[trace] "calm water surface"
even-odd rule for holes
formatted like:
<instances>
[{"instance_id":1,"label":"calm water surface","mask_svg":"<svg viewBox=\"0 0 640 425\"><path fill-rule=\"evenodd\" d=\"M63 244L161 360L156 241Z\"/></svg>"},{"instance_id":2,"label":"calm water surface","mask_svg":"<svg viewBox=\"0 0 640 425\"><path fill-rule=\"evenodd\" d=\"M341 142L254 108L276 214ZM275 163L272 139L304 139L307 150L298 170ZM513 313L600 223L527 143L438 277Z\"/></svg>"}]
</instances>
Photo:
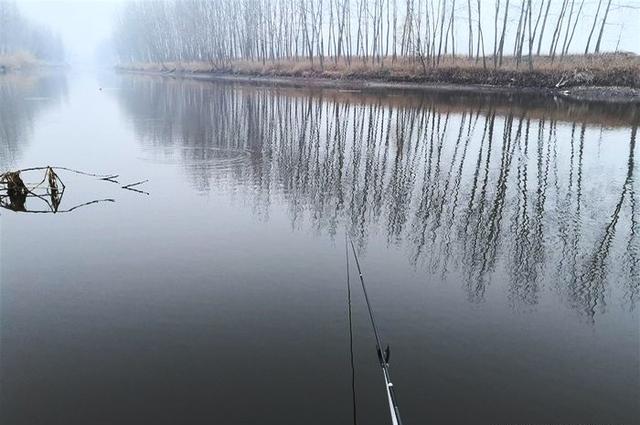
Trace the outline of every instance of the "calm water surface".
<instances>
[{"instance_id":1,"label":"calm water surface","mask_svg":"<svg viewBox=\"0 0 640 425\"><path fill-rule=\"evenodd\" d=\"M353 384L351 366L345 256L345 231L351 235L358 251L383 339L392 346L391 368L405 424L609 423L628 424L640 421L640 329L637 305L640 294L640 186L638 182L637 107L590 106L540 98L297 89L126 76L73 74L0 78L0 170L52 165L118 175L122 184L149 178L139 194L90 177L59 173L67 186L60 209L102 199L112 199L59 214L29 214L0 209L0 421L4 424L293 424L389 424L384 388L362 291L352 286ZM29 198L26 209L46 210L47 204Z\"/></svg>"}]
</instances>

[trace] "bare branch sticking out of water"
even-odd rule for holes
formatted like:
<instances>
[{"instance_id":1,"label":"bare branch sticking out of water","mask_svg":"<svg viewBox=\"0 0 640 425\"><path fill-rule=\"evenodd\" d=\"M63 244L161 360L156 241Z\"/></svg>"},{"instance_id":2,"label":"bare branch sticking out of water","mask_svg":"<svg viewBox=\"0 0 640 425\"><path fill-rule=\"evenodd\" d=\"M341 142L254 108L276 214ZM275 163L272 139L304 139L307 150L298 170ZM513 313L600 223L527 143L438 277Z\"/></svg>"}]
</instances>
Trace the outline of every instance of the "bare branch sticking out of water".
<instances>
[{"instance_id":1,"label":"bare branch sticking out of water","mask_svg":"<svg viewBox=\"0 0 640 425\"><path fill-rule=\"evenodd\" d=\"M65 213L69 213L81 208L91 205L102 203L112 203L116 202L115 199L109 198L99 199L79 204L67 209L59 209L54 211L50 208L53 207L48 202L50 209L32 210L27 209L18 211L12 209L14 211L19 212L33 214L49 214L53 213L58 214ZM7 207L3 200L3 196L0 195L0 207L7 209L11 209L12 208Z\"/></svg>"},{"instance_id":2,"label":"bare branch sticking out of water","mask_svg":"<svg viewBox=\"0 0 640 425\"><path fill-rule=\"evenodd\" d=\"M123 187L123 189L135 192L140 194L149 195L150 195L149 192L148 192L141 190L129 187Z\"/></svg>"},{"instance_id":3,"label":"bare branch sticking out of water","mask_svg":"<svg viewBox=\"0 0 640 425\"><path fill-rule=\"evenodd\" d=\"M113 183L118 184L120 183L116 180L114 180L120 176L118 175L113 175L109 176L100 178L100 180L107 181Z\"/></svg>"},{"instance_id":4,"label":"bare branch sticking out of water","mask_svg":"<svg viewBox=\"0 0 640 425\"><path fill-rule=\"evenodd\" d=\"M142 184L148 182L148 180L144 180L140 181L132 183L123 186L121 187L125 189L129 188Z\"/></svg>"},{"instance_id":5,"label":"bare branch sticking out of water","mask_svg":"<svg viewBox=\"0 0 640 425\"><path fill-rule=\"evenodd\" d=\"M34 167L0 173L0 207L17 212L40 213L55 213L70 212L85 206L106 202L116 202L110 198L95 200L79 204L71 208L59 209L66 187L56 170L61 170L85 176L94 177L100 180L118 184L118 175L112 174L105 175L86 172L64 167L47 167ZM25 184L20 173L44 170L44 175L38 183L33 185ZM27 198L34 198L42 201L47 205L46 209L35 210L26 208ZM132 188L149 180L144 180L123 186L120 188L148 195L150 193Z\"/></svg>"},{"instance_id":6,"label":"bare branch sticking out of water","mask_svg":"<svg viewBox=\"0 0 640 425\"><path fill-rule=\"evenodd\" d=\"M128 190L142 194L150 195L149 194L149 193L145 191L135 188L134 187L145 183L149 181L147 180L144 180L140 181L128 184L121 187L123 189Z\"/></svg>"}]
</instances>

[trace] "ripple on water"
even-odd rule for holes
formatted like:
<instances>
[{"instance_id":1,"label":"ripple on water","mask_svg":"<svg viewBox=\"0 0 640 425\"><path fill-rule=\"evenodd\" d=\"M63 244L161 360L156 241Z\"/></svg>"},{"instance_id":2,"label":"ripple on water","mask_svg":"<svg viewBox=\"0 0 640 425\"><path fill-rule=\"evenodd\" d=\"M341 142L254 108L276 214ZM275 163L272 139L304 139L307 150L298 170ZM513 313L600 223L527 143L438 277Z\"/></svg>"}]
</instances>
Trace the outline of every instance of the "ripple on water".
<instances>
[{"instance_id":1,"label":"ripple on water","mask_svg":"<svg viewBox=\"0 0 640 425\"><path fill-rule=\"evenodd\" d=\"M215 147L171 147L159 150L147 150L148 155L140 157L141 160L156 164L186 167L219 172L224 173L237 170L249 163L251 151L246 149Z\"/></svg>"}]
</instances>

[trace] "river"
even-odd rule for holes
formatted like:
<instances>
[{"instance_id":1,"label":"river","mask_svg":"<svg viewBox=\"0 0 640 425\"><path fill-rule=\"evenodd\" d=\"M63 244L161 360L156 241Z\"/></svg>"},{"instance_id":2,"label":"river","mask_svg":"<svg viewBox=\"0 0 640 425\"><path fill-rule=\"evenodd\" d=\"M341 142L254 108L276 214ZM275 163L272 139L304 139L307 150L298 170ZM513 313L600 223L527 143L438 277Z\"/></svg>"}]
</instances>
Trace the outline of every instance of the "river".
<instances>
[{"instance_id":1,"label":"river","mask_svg":"<svg viewBox=\"0 0 640 425\"><path fill-rule=\"evenodd\" d=\"M361 92L80 72L65 74L0 77L0 170L49 165L117 176L118 184L64 171L58 173L66 187L60 205L29 197L22 212L0 209L0 422L8 424L287 424L390 423L384 384L363 294L350 256L350 299L346 280L345 233L354 241L382 340L391 347L390 365L404 424L634 423L640 416L640 330L637 306L640 295L640 194L637 133L640 109L631 106L589 105L536 96L464 94L384 90ZM144 179L135 192L120 187Z\"/></svg>"}]
</instances>

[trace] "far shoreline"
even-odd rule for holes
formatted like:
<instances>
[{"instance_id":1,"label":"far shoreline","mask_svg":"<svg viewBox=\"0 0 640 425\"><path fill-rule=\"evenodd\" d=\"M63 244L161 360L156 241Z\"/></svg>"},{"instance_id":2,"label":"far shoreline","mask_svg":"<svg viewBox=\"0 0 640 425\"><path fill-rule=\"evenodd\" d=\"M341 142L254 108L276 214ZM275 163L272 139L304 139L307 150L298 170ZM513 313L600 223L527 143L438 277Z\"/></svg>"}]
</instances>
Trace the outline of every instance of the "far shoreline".
<instances>
[{"instance_id":1,"label":"far shoreline","mask_svg":"<svg viewBox=\"0 0 640 425\"><path fill-rule=\"evenodd\" d=\"M204 81L220 81L257 84L267 84L277 86L307 88L350 90L390 89L429 92L448 92L454 94L503 94L507 95L522 94L542 95L553 97L559 97L565 100L580 102L640 105L640 89L632 87L610 86L596 86L580 85L559 88L516 86L502 86L486 84L419 81L408 81L401 79L388 78L384 79L355 77L341 78L332 78L324 76L263 75L259 73L238 73L219 71L212 72L177 70L165 71L137 69L119 66L115 68L118 73L189 79Z\"/></svg>"}]
</instances>

